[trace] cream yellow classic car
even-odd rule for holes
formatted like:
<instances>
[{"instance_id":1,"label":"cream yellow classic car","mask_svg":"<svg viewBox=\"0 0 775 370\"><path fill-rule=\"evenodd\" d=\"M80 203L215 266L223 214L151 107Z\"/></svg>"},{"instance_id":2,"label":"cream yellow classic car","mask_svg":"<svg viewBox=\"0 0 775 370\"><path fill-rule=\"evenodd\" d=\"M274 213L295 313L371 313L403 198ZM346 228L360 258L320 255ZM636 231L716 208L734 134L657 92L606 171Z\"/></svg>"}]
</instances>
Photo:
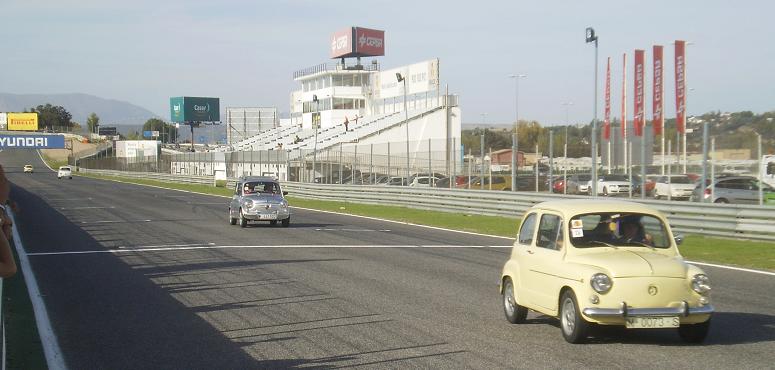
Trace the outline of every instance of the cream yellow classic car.
<instances>
[{"instance_id":1,"label":"cream yellow classic car","mask_svg":"<svg viewBox=\"0 0 775 370\"><path fill-rule=\"evenodd\" d=\"M710 280L701 269L684 261L677 248L682 238L674 236L665 217L656 210L635 202L579 199L546 202L535 205L525 213L509 259L503 267L500 288L506 319L515 325L525 321L528 309L560 319L560 327L565 340L572 343L583 343L594 325L618 325L633 329L676 328L682 340L694 343L702 342L707 335L714 309L710 302Z\"/></svg>"}]
</instances>

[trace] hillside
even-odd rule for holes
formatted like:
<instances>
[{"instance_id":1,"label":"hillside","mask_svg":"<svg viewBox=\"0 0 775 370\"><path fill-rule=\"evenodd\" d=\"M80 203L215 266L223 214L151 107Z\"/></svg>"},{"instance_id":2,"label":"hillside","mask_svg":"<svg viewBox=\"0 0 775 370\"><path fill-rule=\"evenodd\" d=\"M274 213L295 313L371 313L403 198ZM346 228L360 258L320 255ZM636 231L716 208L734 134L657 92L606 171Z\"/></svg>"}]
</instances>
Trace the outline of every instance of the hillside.
<instances>
[{"instance_id":1,"label":"hillside","mask_svg":"<svg viewBox=\"0 0 775 370\"><path fill-rule=\"evenodd\" d=\"M61 106L68 110L73 116L73 121L84 124L88 115L94 111L100 118L100 123L105 126L116 125L141 125L147 120L158 116L145 108L123 101L108 99L86 94L75 93L67 94L14 94L0 93L0 112L20 112L30 108L48 103Z\"/></svg>"}]
</instances>

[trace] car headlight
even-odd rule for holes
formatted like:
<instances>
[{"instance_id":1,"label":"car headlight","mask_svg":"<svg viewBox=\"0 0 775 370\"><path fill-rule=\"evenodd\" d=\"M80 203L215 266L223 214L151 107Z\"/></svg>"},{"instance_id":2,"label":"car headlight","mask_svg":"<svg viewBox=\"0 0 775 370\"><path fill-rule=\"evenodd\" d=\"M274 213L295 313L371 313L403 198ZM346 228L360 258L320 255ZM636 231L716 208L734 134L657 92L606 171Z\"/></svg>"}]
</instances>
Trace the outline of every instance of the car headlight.
<instances>
[{"instance_id":1,"label":"car headlight","mask_svg":"<svg viewBox=\"0 0 775 370\"><path fill-rule=\"evenodd\" d=\"M711 289L709 276L702 274L695 274L692 279L692 289L696 292L700 294L707 294Z\"/></svg>"},{"instance_id":2,"label":"car headlight","mask_svg":"<svg viewBox=\"0 0 775 370\"><path fill-rule=\"evenodd\" d=\"M286 209L288 208L288 204L287 202L283 202L280 204L281 208Z\"/></svg>"},{"instance_id":3,"label":"car headlight","mask_svg":"<svg viewBox=\"0 0 775 370\"><path fill-rule=\"evenodd\" d=\"M253 201L251 200L247 200L243 203L243 207L247 209L249 209L253 207Z\"/></svg>"},{"instance_id":4,"label":"car headlight","mask_svg":"<svg viewBox=\"0 0 775 370\"><path fill-rule=\"evenodd\" d=\"M612 282L609 276L603 273L597 273L592 276L590 283L593 289L597 292L602 294L608 292L612 286Z\"/></svg>"}]
</instances>

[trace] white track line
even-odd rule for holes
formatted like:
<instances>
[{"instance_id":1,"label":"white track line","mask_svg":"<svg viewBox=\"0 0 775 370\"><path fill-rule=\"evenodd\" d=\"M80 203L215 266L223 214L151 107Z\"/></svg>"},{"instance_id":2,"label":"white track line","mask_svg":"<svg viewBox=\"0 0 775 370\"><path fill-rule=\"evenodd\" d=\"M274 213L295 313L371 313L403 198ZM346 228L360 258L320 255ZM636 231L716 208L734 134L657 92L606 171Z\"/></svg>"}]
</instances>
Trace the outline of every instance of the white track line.
<instances>
[{"instance_id":1,"label":"white track line","mask_svg":"<svg viewBox=\"0 0 775 370\"><path fill-rule=\"evenodd\" d=\"M64 370L66 368L57 338L52 328L50 320L47 312L34 274L17 228L17 224L14 216L12 212L7 212L13 223L12 231L14 244L18 255L32 305L40 338L46 359L47 365L49 369Z\"/></svg>"},{"instance_id":2,"label":"white track line","mask_svg":"<svg viewBox=\"0 0 775 370\"><path fill-rule=\"evenodd\" d=\"M435 249L440 248L456 248L460 249L471 248L511 248L511 246L472 246L450 245L209 245L207 246L173 247L155 247L113 250L64 251L60 252L47 252L29 253L29 256L73 255L84 254L116 254L148 252L183 251L221 249L273 249L277 248L310 249L396 249L419 248Z\"/></svg>"},{"instance_id":3,"label":"white track line","mask_svg":"<svg viewBox=\"0 0 775 370\"><path fill-rule=\"evenodd\" d=\"M50 167L47 163L43 158L42 154L40 150L36 150L36 151L38 154L41 161L49 170L53 172L57 172L57 171Z\"/></svg>"},{"instance_id":4,"label":"white track line","mask_svg":"<svg viewBox=\"0 0 775 370\"><path fill-rule=\"evenodd\" d=\"M455 230L438 227L417 224L399 221L382 219L374 217L365 216L329 211L320 210L300 207L295 207L291 206L292 209L296 209L347 216L386 222L394 223L418 227L451 232L473 235L511 240L515 240L513 238L465 231ZM694 262L689 262L696 264L737 271L763 274L766 275L775 275L775 273L771 272L750 269L746 269L732 266ZM103 179L102 180L119 182L168 190L177 191L195 194L226 198L231 198L228 196L224 196L191 191L168 188L158 186L138 184L119 180Z\"/></svg>"},{"instance_id":5,"label":"white track line","mask_svg":"<svg viewBox=\"0 0 775 370\"><path fill-rule=\"evenodd\" d=\"M685 261L688 263L698 265L718 268L738 271L754 273L760 274L764 275L775 276L775 272L773 272L751 269L743 268L731 266L700 262L690 261Z\"/></svg>"}]
</instances>

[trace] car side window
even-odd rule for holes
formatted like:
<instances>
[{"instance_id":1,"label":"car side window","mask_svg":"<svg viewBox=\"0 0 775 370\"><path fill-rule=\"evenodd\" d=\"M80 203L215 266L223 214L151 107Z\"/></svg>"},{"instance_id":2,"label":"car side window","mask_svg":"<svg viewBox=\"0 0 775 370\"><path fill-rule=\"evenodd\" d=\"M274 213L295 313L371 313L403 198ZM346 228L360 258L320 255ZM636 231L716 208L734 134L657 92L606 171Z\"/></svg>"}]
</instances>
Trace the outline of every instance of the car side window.
<instances>
[{"instance_id":1,"label":"car side window","mask_svg":"<svg viewBox=\"0 0 775 370\"><path fill-rule=\"evenodd\" d=\"M240 195L240 183L237 183L236 185L234 194L236 195Z\"/></svg>"},{"instance_id":2,"label":"car side window","mask_svg":"<svg viewBox=\"0 0 775 370\"><path fill-rule=\"evenodd\" d=\"M518 239L519 244L523 244L527 245L532 244L536 220L536 214L532 213L524 220L520 228Z\"/></svg>"},{"instance_id":3,"label":"car side window","mask_svg":"<svg viewBox=\"0 0 775 370\"><path fill-rule=\"evenodd\" d=\"M546 214L541 217L538 230L538 238L536 244L539 247L558 250L562 248L558 240L561 240L562 234L561 230L562 226L561 218L556 215Z\"/></svg>"}]
</instances>

